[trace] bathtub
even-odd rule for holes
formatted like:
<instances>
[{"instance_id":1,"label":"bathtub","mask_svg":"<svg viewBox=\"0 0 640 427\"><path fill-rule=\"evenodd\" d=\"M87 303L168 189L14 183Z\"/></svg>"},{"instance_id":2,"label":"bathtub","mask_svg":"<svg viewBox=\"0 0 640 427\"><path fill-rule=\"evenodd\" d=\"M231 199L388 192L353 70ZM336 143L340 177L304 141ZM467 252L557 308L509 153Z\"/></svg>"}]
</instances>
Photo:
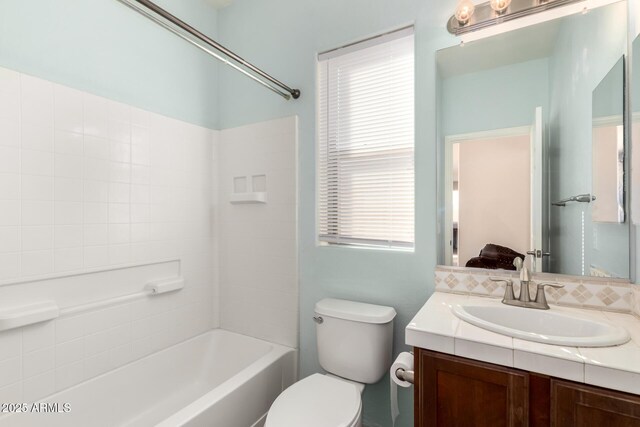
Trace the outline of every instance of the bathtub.
<instances>
[{"instance_id":1,"label":"bathtub","mask_svg":"<svg viewBox=\"0 0 640 427\"><path fill-rule=\"evenodd\" d=\"M0 418L0 426L43 426L54 427L143 426L174 427L178 426L235 427L257 427L262 425L271 404L281 392L296 380L296 350L223 330L216 329L200 335L48 397L44 401L53 409L57 402L60 413L17 413Z\"/></svg>"}]
</instances>

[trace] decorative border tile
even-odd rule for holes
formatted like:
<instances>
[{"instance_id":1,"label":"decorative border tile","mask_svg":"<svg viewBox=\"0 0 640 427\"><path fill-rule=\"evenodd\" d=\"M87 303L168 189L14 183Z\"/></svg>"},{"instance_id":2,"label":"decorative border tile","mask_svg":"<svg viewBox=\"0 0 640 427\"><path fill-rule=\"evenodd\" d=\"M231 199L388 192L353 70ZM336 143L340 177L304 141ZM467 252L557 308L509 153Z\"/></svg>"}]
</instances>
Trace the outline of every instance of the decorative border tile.
<instances>
[{"instance_id":1,"label":"decorative border tile","mask_svg":"<svg viewBox=\"0 0 640 427\"><path fill-rule=\"evenodd\" d=\"M565 288L557 289L551 288L547 289L547 300L553 304L620 312L633 313L640 317L640 290L625 280L606 278L560 275L547 273L536 273L536 282L544 281L562 284ZM460 267L436 266L435 273L436 291L494 297L498 298L503 297L504 289L503 285L491 279L513 280L516 294L519 290L519 273L501 270L489 270ZM535 286L531 285L531 294L535 296Z\"/></svg>"}]
</instances>

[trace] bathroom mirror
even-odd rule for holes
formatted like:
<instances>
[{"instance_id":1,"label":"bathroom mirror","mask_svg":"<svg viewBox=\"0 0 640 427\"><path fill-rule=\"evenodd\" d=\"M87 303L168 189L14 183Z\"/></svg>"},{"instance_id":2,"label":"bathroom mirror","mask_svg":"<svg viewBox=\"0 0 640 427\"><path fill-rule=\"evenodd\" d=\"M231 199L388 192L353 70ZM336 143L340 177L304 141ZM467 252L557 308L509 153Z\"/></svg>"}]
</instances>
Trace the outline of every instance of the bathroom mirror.
<instances>
[{"instance_id":1,"label":"bathroom mirror","mask_svg":"<svg viewBox=\"0 0 640 427\"><path fill-rule=\"evenodd\" d=\"M592 125L592 187L593 191L592 198L593 208L591 213L593 223L617 223L621 224L625 222L624 189L624 105L623 92L615 89L624 86L624 56L616 64L599 84L593 92L592 111L593 118Z\"/></svg>"},{"instance_id":2,"label":"bathroom mirror","mask_svg":"<svg viewBox=\"0 0 640 427\"><path fill-rule=\"evenodd\" d=\"M620 275L629 269L629 257L620 256L619 247L625 242L628 246L629 226L626 221L624 174L625 170L624 123L624 92L618 89L624 86L624 57L621 57L593 91L592 104L592 166L591 223L593 240L590 267L592 275L608 277Z\"/></svg>"},{"instance_id":3,"label":"bathroom mirror","mask_svg":"<svg viewBox=\"0 0 640 427\"><path fill-rule=\"evenodd\" d=\"M534 271L576 275L629 278L629 220L627 213L629 191L625 191L624 58L627 47L627 1L620 1L580 13L437 51L438 149L440 264L490 269L515 269L513 262L516 257L527 258L528 266Z\"/></svg>"}]
</instances>

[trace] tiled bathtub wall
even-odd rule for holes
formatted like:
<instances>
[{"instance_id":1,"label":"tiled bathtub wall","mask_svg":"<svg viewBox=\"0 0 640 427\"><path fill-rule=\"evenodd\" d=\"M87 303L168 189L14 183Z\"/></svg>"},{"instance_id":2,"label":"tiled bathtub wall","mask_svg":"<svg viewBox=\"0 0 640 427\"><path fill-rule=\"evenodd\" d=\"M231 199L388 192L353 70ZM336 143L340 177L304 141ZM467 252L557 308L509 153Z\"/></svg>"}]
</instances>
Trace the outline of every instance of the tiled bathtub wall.
<instances>
[{"instance_id":1,"label":"tiled bathtub wall","mask_svg":"<svg viewBox=\"0 0 640 427\"><path fill-rule=\"evenodd\" d=\"M296 158L297 118L290 117L221 131L219 148L220 170L218 190L219 194L220 260L221 326L226 329L297 348L298 324L298 305L296 223ZM264 175L266 179L267 204L230 204L230 196L234 186L233 177Z\"/></svg>"},{"instance_id":2,"label":"tiled bathtub wall","mask_svg":"<svg viewBox=\"0 0 640 427\"><path fill-rule=\"evenodd\" d=\"M28 402L92 377L218 325L214 297L217 287L211 213L214 198L212 156L217 132L185 123L12 71L0 68L0 309L41 300L55 300L64 312L56 321L0 333L0 401ZM185 278L185 290L73 314L63 314L69 308L141 291L147 282L177 275Z\"/></svg>"},{"instance_id":3,"label":"tiled bathtub wall","mask_svg":"<svg viewBox=\"0 0 640 427\"><path fill-rule=\"evenodd\" d=\"M205 253L209 250L210 230L212 131L9 70L0 68L0 282L121 265L143 261L178 257L183 252Z\"/></svg>"},{"instance_id":4,"label":"tiled bathtub wall","mask_svg":"<svg viewBox=\"0 0 640 427\"><path fill-rule=\"evenodd\" d=\"M584 307L623 312L632 312L637 305L639 292L634 285L610 279L604 279L592 277L560 276L545 273L537 274L536 282L542 281L563 284L564 288L559 289L547 288L547 298L550 303L564 305ZM473 294L496 297L502 297L504 293L504 286L489 279L492 278L501 278L513 280L516 293L519 289L518 280L518 273L502 271L438 266L435 272L436 291ZM531 286L532 295L535 295L535 287Z\"/></svg>"},{"instance_id":5,"label":"tiled bathtub wall","mask_svg":"<svg viewBox=\"0 0 640 427\"><path fill-rule=\"evenodd\" d=\"M48 322L0 332L0 402L32 402L167 347L211 328L212 305L209 286L190 286L179 292L151 297L146 296L127 302L71 314L62 313L59 318ZM76 279L102 286L116 285L111 281L125 279L129 275L137 278L132 281L140 290L148 280L177 274L178 270L170 265L175 263L161 264L117 270L110 272L81 275ZM44 281L43 286L52 286L51 281Z\"/></svg>"}]
</instances>

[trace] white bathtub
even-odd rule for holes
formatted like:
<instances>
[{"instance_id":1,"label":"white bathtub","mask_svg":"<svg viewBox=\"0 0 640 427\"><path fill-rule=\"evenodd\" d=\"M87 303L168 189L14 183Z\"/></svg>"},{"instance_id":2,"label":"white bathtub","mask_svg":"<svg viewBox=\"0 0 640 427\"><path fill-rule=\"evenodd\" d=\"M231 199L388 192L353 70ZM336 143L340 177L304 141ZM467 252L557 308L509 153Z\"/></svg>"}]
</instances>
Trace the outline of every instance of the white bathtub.
<instances>
[{"instance_id":1,"label":"white bathtub","mask_svg":"<svg viewBox=\"0 0 640 427\"><path fill-rule=\"evenodd\" d=\"M70 404L69 413L20 413L0 418L0 426L45 426L49 427L148 426L174 427L178 426L235 427L260 426L271 404L281 392L296 380L296 353L293 349L222 330L213 330L48 397L44 401L49 403Z\"/></svg>"}]
</instances>

